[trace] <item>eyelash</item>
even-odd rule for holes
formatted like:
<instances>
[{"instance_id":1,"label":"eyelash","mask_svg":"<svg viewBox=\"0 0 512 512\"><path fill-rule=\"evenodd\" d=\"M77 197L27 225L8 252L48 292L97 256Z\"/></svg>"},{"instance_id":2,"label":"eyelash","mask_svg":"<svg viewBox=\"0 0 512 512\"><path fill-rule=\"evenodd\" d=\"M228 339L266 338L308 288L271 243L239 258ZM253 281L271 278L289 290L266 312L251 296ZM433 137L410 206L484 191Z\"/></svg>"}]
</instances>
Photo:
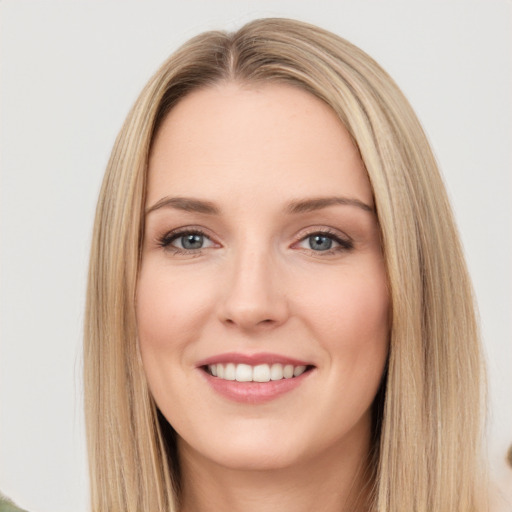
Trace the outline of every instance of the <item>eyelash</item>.
<instances>
[{"instance_id":1,"label":"eyelash","mask_svg":"<svg viewBox=\"0 0 512 512\"><path fill-rule=\"evenodd\" d=\"M302 249L319 257L334 255L343 252L347 252L353 249L354 245L352 240L348 238L342 238L338 233L326 228L320 230L316 229L301 235L301 236L293 245L306 241L311 237L318 236L327 238L338 244L336 247L321 251L316 251L312 249Z\"/></svg>"},{"instance_id":2,"label":"eyelash","mask_svg":"<svg viewBox=\"0 0 512 512\"><path fill-rule=\"evenodd\" d=\"M203 230L192 228L170 231L158 239L158 245L167 251L177 255L200 256L204 248L194 249L184 249L171 245L175 240L186 235L196 235L201 236L211 241L211 239ZM318 236L330 239L338 245L325 251L316 251L312 249L301 248L303 250L312 253L318 256L326 256L348 251L354 248L353 240L341 238L337 233L327 229L320 230L316 229L302 235L293 245L306 241L309 237Z\"/></svg>"},{"instance_id":3,"label":"eyelash","mask_svg":"<svg viewBox=\"0 0 512 512\"><path fill-rule=\"evenodd\" d=\"M186 235L195 235L202 236L210 241L210 239L205 233L205 232L199 229L188 228L186 229L181 229L172 231L165 234L158 239L158 245L167 251L169 251L177 255L199 256L203 248L197 249L184 249L170 245L177 239Z\"/></svg>"}]
</instances>

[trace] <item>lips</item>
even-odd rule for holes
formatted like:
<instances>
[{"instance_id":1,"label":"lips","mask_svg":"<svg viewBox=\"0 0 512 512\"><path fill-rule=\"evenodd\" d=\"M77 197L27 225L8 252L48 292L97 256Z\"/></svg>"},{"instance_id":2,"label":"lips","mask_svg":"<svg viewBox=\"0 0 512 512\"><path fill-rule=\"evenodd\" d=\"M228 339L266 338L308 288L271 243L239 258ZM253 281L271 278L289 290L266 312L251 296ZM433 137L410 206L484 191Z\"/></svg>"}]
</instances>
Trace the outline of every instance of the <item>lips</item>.
<instances>
[{"instance_id":1,"label":"lips","mask_svg":"<svg viewBox=\"0 0 512 512\"><path fill-rule=\"evenodd\" d=\"M218 355L201 361L197 365L213 390L227 398L238 402L253 403L267 402L297 388L309 375L315 366L309 362L269 353L253 354L249 355L236 353Z\"/></svg>"},{"instance_id":2,"label":"lips","mask_svg":"<svg viewBox=\"0 0 512 512\"><path fill-rule=\"evenodd\" d=\"M271 365L267 364L252 365L240 363L240 364L231 363L223 364L219 363L215 364L207 365L207 370L212 376L229 381L246 382L258 382L262 383L271 381L277 381L283 379L288 379L298 377L306 371L307 365L301 365L295 366L290 364L284 365L279 363L275 363Z\"/></svg>"}]
</instances>

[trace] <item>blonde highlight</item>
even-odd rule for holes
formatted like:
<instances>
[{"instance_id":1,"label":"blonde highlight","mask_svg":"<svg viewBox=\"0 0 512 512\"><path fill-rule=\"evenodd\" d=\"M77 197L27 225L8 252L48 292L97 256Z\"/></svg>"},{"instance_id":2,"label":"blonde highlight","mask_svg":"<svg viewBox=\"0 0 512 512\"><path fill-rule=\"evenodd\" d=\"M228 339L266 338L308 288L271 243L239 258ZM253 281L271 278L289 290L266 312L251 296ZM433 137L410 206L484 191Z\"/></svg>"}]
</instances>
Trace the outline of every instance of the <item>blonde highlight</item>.
<instances>
[{"instance_id":1,"label":"blonde highlight","mask_svg":"<svg viewBox=\"0 0 512 512\"><path fill-rule=\"evenodd\" d=\"M386 512L447 510L463 512L486 509L485 493L479 489L480 448L484 391L484 376L472 290L451 209L429 143L410 105L389 76L365 53L343 39L312 25L286 19L263 19L249 23L233 34L212 31L193 38L168 59L147 84L128 116L117 139L105 175L97 208L90 262L84 344L85 400L93 511L177 511L179 506L179 470L170 429L164 433L160 416L147 388L138 347L135 308L137 277L143 233L147 165L153 139L167 113L189 92L232 80L251 87L263 83L283 82L299 87L322 99L336 112L357 145L372 183L392 301L391 343L386 380L378 396L380 415L375 426L372 511Z\"/></svg>"}]
</instances>

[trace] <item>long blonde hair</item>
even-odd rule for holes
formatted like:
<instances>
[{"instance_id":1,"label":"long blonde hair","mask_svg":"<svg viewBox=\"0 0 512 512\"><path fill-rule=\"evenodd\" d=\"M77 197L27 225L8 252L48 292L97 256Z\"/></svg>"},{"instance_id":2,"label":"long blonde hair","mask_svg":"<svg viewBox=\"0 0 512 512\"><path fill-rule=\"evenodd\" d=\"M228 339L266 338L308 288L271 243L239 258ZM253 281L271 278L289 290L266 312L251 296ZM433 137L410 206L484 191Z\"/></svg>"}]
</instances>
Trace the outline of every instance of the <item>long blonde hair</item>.
<instances>
[{"instance_id":1,"label":"long blonde hair","mask_svg":"<svg viewBox=\"0 0 512 512\"><path fill-rule=\"evenodd\" d=\"M322 99L336 112L357 145L371 181L381 231L392 302L392 330L386 379L376 401L377 416L374 449L373 510L381 512L483 511L478 489L482 426L483 370L471 286L448 200L432 152L415 114L394 82L366 53L339 37L312 25L285 19L264 19L250 22L235 33L209 32L195 37L173 54L151 79L132 108L117 139L105 175L97 209L91 254L85 327L85 397L92 508L96 512L150 512L178 510L179 472L172 429L166 429L147 388L138 348L135 315L135 299L144 221L145 186L149 151L157 129L171 108L191 91L227 80L245 83L280 82L299 87Z\"/></svg>"}]
</instances>

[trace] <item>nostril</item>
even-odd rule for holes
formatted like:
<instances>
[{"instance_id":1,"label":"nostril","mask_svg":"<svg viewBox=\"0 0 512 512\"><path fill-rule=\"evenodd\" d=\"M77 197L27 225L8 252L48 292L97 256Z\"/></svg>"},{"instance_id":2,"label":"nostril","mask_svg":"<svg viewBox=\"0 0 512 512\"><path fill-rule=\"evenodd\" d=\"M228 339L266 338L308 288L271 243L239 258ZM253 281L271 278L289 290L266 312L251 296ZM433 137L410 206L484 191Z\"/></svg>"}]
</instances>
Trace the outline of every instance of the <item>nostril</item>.
<instances>
[{"instance_id":1,"label":"nostril","mask_svg":"<svg viewBox=\"0 0 512 512\"><path fill-rule=\"evenodd\" d=\"M251 330L255 328L273 327L280 323L278 319L268 318L258 319L256 315L249 314L228 315L224 320L224 324L231 326L236 326L242 329L247 329Z\"/></svg>"}]
</instances>

